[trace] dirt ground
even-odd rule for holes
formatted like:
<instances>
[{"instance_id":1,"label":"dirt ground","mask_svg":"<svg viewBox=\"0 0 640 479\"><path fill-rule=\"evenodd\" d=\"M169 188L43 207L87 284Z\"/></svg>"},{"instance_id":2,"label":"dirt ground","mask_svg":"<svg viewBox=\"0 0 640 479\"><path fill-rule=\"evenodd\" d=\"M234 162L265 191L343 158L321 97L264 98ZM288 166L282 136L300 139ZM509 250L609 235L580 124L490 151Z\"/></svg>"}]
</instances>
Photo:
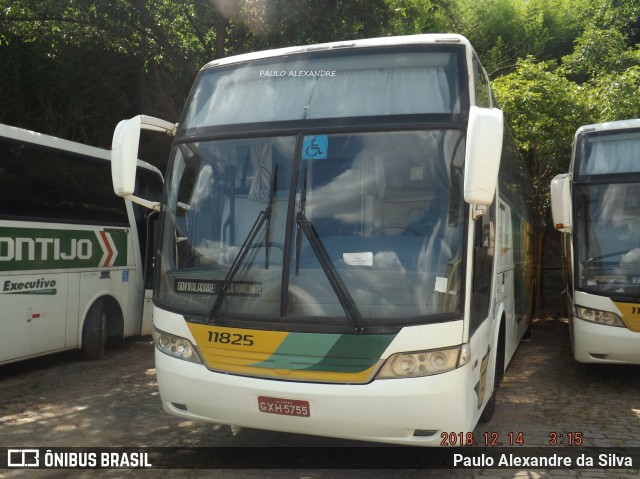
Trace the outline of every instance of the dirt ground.
<instances>
[{"instance_id":1,"label":"dirt ground","mask_svg":"<svg viewBox=\"0 0 640 479\"><path fill-rule=\"evenodd\" d=\"M0 446L9 448L104 447L142 447L307 446L333 447L348 444L336 440L253 430L188 421L170 416L162 410L157 388L153 360L154 347L149 337L126 340L109 349L105 360L88 362L82 359L79 352L68 352L7 365L0 367ZM550 433L581 433L583 446L640 448L640 366L601 366L579 365L572 358L569 350L567 325L553 317L534 321L532 340L521 344L498 392L496 412L490 423L478 425L475 433L478 438L487 433L506 438L510 434L522 433L525 446L548 446ZM563 477L562 471L545 471L489 470L460 475L450 471L399 470L395 471L253 470L227 471L170 469L135 471L124 470L100 471L34 470L0 469L0 479L30 477L55 478L78 477L114 477L154 477L287 478L306 479L383 477L406 478L442 477L453 478L522 478L533 479ZM573 478L639 478L640 471L590 471L568 471Z\"/></svg>"}]
</instances>

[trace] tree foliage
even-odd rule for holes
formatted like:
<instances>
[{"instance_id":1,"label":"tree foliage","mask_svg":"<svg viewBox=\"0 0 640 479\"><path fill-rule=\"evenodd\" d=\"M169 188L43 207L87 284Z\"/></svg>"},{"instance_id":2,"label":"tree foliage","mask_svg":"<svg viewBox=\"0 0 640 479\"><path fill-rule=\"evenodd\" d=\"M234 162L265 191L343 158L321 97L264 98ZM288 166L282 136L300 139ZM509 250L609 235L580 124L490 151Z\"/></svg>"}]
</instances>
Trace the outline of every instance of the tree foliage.
<instances>
[{"instance_id":1,"label":"tree foliage","mask_svg":"<svg viewBox=\"0 0 640 479\"><path fill-rule=\"evenodd\" d=\"M548 188L550 180L557 174L566 170L569 162L573 137L576 129L581 125L590 122L590 113L586 102L584 88L568 79L554 61L538 62L531 56L519 61L515 71L494 81L494 90L508 119L520 150L523 154L529 170L533 178L540 206L545 210L548 206Z\"/></svg>"},{"instance_id":2,"label":"tree foliage","mask_svg":"<svg viewBox=\"0 0 640 479\"><path fill-rule=\"evenodd\" d=\"M493 75L502 74L514 68L518 59L533 56L541 60L557 59L571 48L572 41L584 27L591 3L580 0L459 0L456 4L452 23L456 30L469 38L480 56L488 72Z\"/></svg>"},{"instance_id":3,"label":"tree foliage","mask_svg":"<svg viewBox=\"0 0 640 479\"><path fill-rule=\"evenodd\" d=\"M581 124L640 116L640 53L636 46L640 41L640 0L180 0L0 0L0 121L108 148L114 126L120 120L143 112L176 121L199 67L216 57L297 44L306 44L378 36L436 32L457 32L468 36L494 82L495 93L509 120L515 138L535 180L543 203L550 176L568 167L573 133Z\"/></svg>"},{"instance_id":4,"label":"tree foliage","mask_svg":"<svg viewBox=\"0 0 640 479\"><path fill-rule=\"evenodd\" d=\"M186 28L190 18L196 17L195 5L164 1L121 0L109 2L87 0L47 1L22 0L18 1L0 0L0 60L3 66L0 76L0 93L3 106L0 116L2 122L34 129L71 139L104 146L110 142L110 133L118 119L133 115L140 111L176 119L197 69L192 59L196 58L201 63L211 55L208 35L198 36L198 28Z\"/></svg>"}]
</instances>

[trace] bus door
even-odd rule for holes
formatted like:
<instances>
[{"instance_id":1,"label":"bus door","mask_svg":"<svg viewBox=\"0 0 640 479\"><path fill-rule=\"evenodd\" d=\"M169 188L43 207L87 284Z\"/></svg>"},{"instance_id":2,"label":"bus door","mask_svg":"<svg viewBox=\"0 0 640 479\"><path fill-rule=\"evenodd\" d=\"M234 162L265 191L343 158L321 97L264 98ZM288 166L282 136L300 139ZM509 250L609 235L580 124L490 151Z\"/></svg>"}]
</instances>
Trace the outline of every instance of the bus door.
<instances>
[{"instance_id":1,"label":"bus door","mask_svg":"<svg viewBox=\"0 0 640 479\"><path fill-rule=\"evenodd\" d=\"M158 211L153 211L147 216L146 223L146 227L145 244L142 250L144 256L143 261L144 294L142 320L140 335L149 335L152 333L153 311L153 276L155 260L155 244L156 232L159 215Z\"/></svg>"},{"instance_id":2,"label":"bus door","mask_svg":"<svg viewBox=\"0 0 640 479\"><path fill-rule=\"evenodd\" d=\"M505 355L507 361L515 351L519 342L516 338L518 332L515 323L514 282L514 249L513 226L512 210L509 204L500 200L498 209L499 229L499 243L497 254L498 269L496 289L496 303L504 302L505 326L505 344L506 348Z\"/></svg>"}]
</instances>

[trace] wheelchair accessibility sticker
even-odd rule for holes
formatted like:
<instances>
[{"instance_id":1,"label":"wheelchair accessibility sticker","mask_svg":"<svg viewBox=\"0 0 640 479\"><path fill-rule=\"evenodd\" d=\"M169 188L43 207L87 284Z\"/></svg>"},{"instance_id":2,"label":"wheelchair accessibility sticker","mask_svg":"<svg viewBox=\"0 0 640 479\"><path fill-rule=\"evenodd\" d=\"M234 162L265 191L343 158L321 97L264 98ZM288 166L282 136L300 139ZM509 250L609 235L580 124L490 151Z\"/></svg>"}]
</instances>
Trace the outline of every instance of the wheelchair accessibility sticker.
<instances>
[{"instance_id":1,"label":"wheelchair accessibility sticker","mask_svg":"<svg viewBox=\"0 0 640 479\"><path fill-rule=\"evenodd\" d=\"M318 135L314 136L307 136L303 138L302 156L302 160L310 160L327 159L328 147L328 139L327 135Z\"/></svg>"}]
</instances>

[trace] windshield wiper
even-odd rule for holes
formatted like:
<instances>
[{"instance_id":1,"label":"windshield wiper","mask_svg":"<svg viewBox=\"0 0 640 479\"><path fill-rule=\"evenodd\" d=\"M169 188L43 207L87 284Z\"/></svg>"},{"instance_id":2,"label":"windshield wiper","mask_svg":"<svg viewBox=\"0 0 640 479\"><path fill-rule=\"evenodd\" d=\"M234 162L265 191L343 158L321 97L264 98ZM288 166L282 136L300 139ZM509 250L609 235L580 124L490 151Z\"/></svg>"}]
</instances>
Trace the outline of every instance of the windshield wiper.
<instances>
[{"instance_id":1,"label":"windshield wiper","mask_svg":"<svg viewBox=\"0 0 640 479\"><path fill-rule=\"evenodd\" d=\"M606 258L618 256L626 254L632 251L637 248L632 248L624 250L610 253L602 255L592 257L588 259L584 262L584 266L588 266L586 265L593 262L599 261Z\"/></svg>"},{"instance_id":2,"label":"windshield wiper","mask_svg":"<svg viewBox=\"0 0 640 479\"><path fill-rule=\"evenodd\" d=\"M311 222L305 215L306 201L306 194L307 184L305 171L304 181L299 210L296 216L296 223L298 227L298 231L296 241L296 275L299 270L299 260L300 254L301 232L305 235L327 278L339 301L346 314L348 320L354 328L356 333L361 333L365 331L362 325L362 318L355 302L349 292L344 282L335 267L330 257Z\"/></svg>"},{"instance_id":3,"label":"windshield wiper","mask_svg":"<svg viewBox=\"0 0 640 479\"><path fill-rule=\"evenodd\" d=\"M276 164L273 170L272 181L269 194L269 198L267 207L265 211L266 218L265 247L265 269L269 269L270 261L270 250L271 242L270 244L271 230L272 206L275 199L277 181L278 165Z\"/></svg>"},{"instance_id":4,"label":"windshield wiper","mask_svg":"<svg viewBox=\"0 0 640 479\"><path fill-rule=\"evenodd\" d=\"M277 173L277 164L274 169L267 207L259 213L223 281L222 287L210 311L209 319L209 323L213 324L214 317L217 316L234 278L247 255L254 244L255 239L261 230L263 225L266 223L265 244L265 269L269 269L270 243L270 233L271 227L272 207L275 196Z\"/></svg>"}]
</instances>

